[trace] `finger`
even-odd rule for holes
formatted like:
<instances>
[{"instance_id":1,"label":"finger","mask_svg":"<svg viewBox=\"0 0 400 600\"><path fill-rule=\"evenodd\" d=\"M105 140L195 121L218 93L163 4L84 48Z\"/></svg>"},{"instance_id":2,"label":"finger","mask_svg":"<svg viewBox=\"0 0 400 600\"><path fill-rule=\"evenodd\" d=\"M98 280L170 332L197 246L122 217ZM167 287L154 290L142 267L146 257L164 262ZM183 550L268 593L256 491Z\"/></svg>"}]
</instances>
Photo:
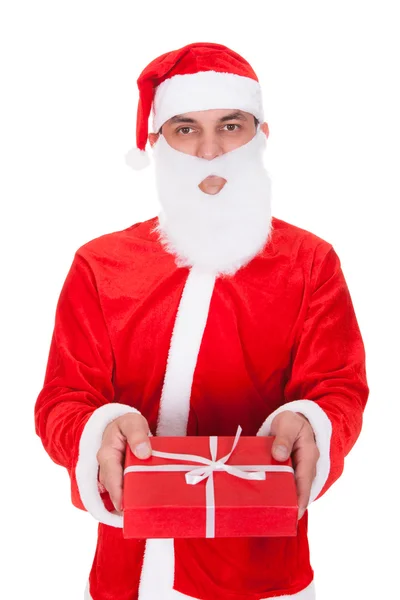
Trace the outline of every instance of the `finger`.
<instances>
[{"instance_id":1,"label":"finger","mask_svg":"<svg viewBox=\"0 0 400 600\"><path fill-rule=\"evenodd\" d=\"M149 429L147 421L142 415L131 415L120 421L120 428L128 443L132 451L138 459L145 459L151 456L151 446L149 438Z\"/></svg>"},{"instance_id":2,"label":"finger","mask_svg":"<svg viewBox=\"0 0 400 600\"><path fill-rule=\"evenodd\" d=\"M102 493L106 491L104 484L102 480L102 475L99 467L98 474L98 479L97 477L98 483L98 488L100 493Z\"/></svg>"},{"instance_id":3,"label":"finger","mask_svg":"<svg viewBox=\"0 0 400 600\"><path fill-rule=\"evenodd\" d=\"M302 419L292 411L281 411L273 420L271 426L271 435L276 436L272 446L272 451L273 457L277 460L287 460L291 453L296 440L303 424Z\"/></svg>"},{"instance_id":4,"label":"finger","mask_svg":"<svg viewBox=\"0 0 400 600\"><path fill-rule=\"evenodd\" d=\"M118 511L121 510L121 505L123 486L123 474L122 455L117 451L107 453L107 448L104 453L100 450L98 454L98 460L100 467L99 479L102 485L106 488L115 507Z\"/></svg>"},{"instance_id":5,"label":"finger","mask_svg":"<svg viewBox=\"0 0 400 600\"><path fill-rule=\"evenodd\" d=\"M318 458L318 450L314 443L305 443L296 449L294 456L295 475L298 499L299 513L299 519L302 517L308 505L312 483L316 473L316 465Z\"/></svg>"}]
</instances>

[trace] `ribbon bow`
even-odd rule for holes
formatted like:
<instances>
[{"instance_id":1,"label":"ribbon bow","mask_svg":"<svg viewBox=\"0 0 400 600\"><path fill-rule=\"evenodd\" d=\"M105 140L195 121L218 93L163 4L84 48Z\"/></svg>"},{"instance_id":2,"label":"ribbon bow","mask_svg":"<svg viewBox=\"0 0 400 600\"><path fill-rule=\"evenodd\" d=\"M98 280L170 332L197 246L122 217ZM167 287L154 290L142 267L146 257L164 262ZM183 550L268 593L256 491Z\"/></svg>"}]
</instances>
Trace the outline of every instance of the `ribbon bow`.
<instances>
[{"instance_id":1,"label":"ribbon bow","mask_svg":"<svg viewBox=\"0 0 400 600\"><path fill-rule=\"evenodd\" d=\"M236 447L240 437L242 429L239 424L237 431L232 447L229 453L216 461L217 451L217 436L210 436L210 451L212 460L195 455L186 455L187 459L193 462L200 462L206 465L206 469L202 467L193 469L185 474L185 479L188 484L194 485L205 479L210 477L216 471L224 471L234 476L250 480L265 480L266 476L264 471L258 470L251 472L246 472L242 466L234 466L226 464Z\"/></svg>"}]
</instances>

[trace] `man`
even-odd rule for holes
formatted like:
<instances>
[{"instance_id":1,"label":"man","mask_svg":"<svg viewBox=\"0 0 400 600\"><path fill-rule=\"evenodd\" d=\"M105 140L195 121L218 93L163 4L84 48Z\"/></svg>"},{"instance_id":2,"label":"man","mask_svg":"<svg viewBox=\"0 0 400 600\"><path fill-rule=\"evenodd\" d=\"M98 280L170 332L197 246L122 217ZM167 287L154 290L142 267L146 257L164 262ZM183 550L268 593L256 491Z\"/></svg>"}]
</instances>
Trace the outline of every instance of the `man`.
<instances>
[{"instance_id":1,"label":"man","mask_svg":"<svg viewBox=\"0 0 400 600\"><path fill-rule=\"evenodd\" d=\"M331 244L311 233L271 216L271 185L262 157L269 131L264 118L259 81L250 65L238 54L220 44L196 43L162 55L150 63L138 78L139 98L136 133L137 147L126 156L129 163L140 169L148 163L145 147L148 139L152 147L158 196L162 209L159 216L92 240L77 250L59 298L45 379L35 405L35 428L52 460L69 469L73 504L99 519L98 542L86 591L87 600L169 600L186 598L204 600L259 600L269 598L312 600L316 597L307 539L308 505L325 493L343 472L344 460L359 436L368 395L364 345L339 259ZM121 507L124 455L127 443L140 459L151 454L151 435L234 435L240 423L244 435L274 435L273 455L278 460L293 459L299 504L298 536L292 537L189 539L123 539ZM148 134L148 118L153 108L153 133Z\"/></svg>"}]
</instances>

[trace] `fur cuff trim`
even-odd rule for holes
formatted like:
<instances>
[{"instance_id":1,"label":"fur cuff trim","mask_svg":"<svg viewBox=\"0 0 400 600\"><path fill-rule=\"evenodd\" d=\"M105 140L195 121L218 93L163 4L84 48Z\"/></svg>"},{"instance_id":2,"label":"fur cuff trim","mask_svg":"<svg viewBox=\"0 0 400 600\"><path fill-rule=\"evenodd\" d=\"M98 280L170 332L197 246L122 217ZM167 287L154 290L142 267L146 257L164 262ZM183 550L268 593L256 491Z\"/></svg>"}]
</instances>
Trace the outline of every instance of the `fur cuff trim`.
<instances>
[{"instance_id":1,"label":"fur cuff trim","mask_svg":"<svg viewBox=\"0 0 400 600\"><path fill-rule=\"evenodd\" d=\"M85 425L80 439L78 460L75 469L76 479L81 500L86 510L96 519L102 523L116 527L123 528L123 516L117 511L110 512L105 507L99 492L98 479L98 473L99 465L97 461L97 453L101 446L103 433L108 424L120 416L129 412L141 414L138 410L125 404L115 403L109 403L98 408L92 413Z\"/></svg>"}]
</instances>

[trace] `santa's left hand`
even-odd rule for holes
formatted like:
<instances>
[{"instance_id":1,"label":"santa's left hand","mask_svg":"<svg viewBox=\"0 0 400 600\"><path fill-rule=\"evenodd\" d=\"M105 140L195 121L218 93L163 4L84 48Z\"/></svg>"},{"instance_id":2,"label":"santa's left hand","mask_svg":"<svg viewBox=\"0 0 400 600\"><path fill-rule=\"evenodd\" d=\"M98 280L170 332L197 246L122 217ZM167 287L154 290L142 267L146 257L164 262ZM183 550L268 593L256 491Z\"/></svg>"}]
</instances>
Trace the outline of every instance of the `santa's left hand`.
<instances>
[{"instance_id":1,"label":"santa's left hand","mask_svg":"<svg viewBox=\"0 0 400 600\"><path fill-rule=\"evenodd\" d=\"M320 454L316 444L313 430L311 424L303 414L291 411L282 411L276 415L271 424L270 435L276 436L272 446L272 455L277 460L287 460L290 454L294 466L299 508L298 519L302 517L307 507L309 500L312 482L316 474L316 465ZM284 453L279 452L281 447L283 447Z\"/></svg>"}]
</instances>

